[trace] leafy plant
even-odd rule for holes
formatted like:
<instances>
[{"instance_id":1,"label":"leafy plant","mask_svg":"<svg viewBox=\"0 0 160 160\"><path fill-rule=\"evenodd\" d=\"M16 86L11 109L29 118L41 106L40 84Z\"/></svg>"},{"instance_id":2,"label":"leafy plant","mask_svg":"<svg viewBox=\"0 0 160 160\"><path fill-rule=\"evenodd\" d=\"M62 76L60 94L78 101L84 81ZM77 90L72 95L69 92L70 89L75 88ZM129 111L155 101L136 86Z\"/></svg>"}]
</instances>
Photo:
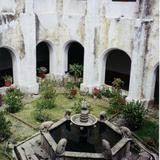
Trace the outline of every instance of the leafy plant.
<instances>
[{"instance_id":1,"label":"leafy plant","mask_svg":"<svg viewBox=\"0 0 160 160\"><path fill-rule=\"evenodd\" d=\"M83 66L75 63L76 64L71 64L69 65L69 69L70 73L73 73L75 82L77 82L78 76L79 78L82 74L83 68Z\"/></svg>"},{"instance_id":2,"label":"leafy plant","mask_svg":"<svg viewBox=\"0 0 160 160\"><path fill-rule=\"evenodd\" d=\"M6 90L6 95L10 93L12 93L16 96L17 96L22 99L24 96L24 95L20 90L20 89L13 87L9 88Z\"/></svg>"},{"instance_id":3,"label":"leafy plant","mask_svg":"<svg viewBox=\"0 0 160 160\"><path fill-rule=\"evenodd\" d=\"M11 122L6 120L5 115L5 114L2 110L0 113L0 141L4 141L3 140L10 137L11 133L10 129L11 127Z\"/></svg>"},{"instance_id":4,"label":"leafy plant","mask_svg":"<svg viewBox=\"0 0 160 160\"><path fill-rule=\"evenodd\" d=\"M110 98L112 94L110 90L108 89L103 88L101 91L101 95L107 98Z\"/></svg>"},{"instance_id":5,"label":"leafy plant","mask_svg":"<svg viewBox=\"0 0 160 160\"><path fill-rule=\"evenodd\" d=\"M66 82L65 86L64 86L66 90L69 90L74 88L75 87L74 82L68 81L70 82Z\"/></svg>"},{"instance_id":6,"label":"leafy plant","mask_svg":"<svg viewBox=\"0 0 160 160\"><path fill-rule=\"evenodd\" d=\"M134 101L127 103L124 107L123 112L123 116L125 120L127 125L130 129L135 130L141 127L143 122L145 113L144 104L142 102L138 101Z\"/></svg>"},{"instance_id":7,"label":"leafy plant","mask_svg":"<svg viewBox=\"0 0 160 160\"><path fill-rule=\"evenodd\" d=\"M41 94L42 92L47 90L49 88L55 88L56 86L56 81L49 78L48 78L44 79L44 80L40 82L40 90Z\"/></svg>"},{"instance_id":8,"label":"leafy plant","mask_svg":"<svg viewBox=\"0 0 160 160\"><path fill-rule=\"evenodd\" d=\"M53 103L54 102L56 98L57 95L56 92L55 88L52 88L46 87L46 91L45 89L41 94L42 98L47 99L45 100L50 100L51 98Z\"/></svg>"},{"instance_id":9,"label":"leafy plant","mask_svg":"<svg viewBox=\"0 0 160 160\"><path fill-rule=\"evenodd\" d=\"M108 112L114 114L119 112L122 111L123 108L125 104L126 103L124 98L120 93L118 90L114 90L113 92L112 90L112 98L109 98L109 101L110 107L108 108L107 109Z\"/></svg>"},{"instance_id":10,"label":"leafy plant","mask_svg":"<svg viewBox=\"0 0 160 160\"><path fill-rule=\"evenodd\" d=\"M47 79L45 80L43 81L45 82L42 82L40 90L41 92L41 97L40 101L37 102L37 106L41 107L42 108L46 108L50 109L55 107L55 102L57 95L55 87L55 82L53 80Z\"/></svg>"},{"instance_id":11,"label":"leafy plant","mask_svg":"<svg viewBox=\"0 0 160 160\"><path fill-rule=\"evenodd\" d=\"M118 90L120 90L124 84L124 82L119 78L114 78L114 81L112 83L113 87Z\"/></svg>"},{"instance_id":12,"label":"leafy plant","mask_svg":"<svg viewBox=\"0 0 160 160\"><path fill-rule=\"evenodd\" d=\"M43 109L39 108L41 109L36 109L34 112L34 116L35 120L39 121L37 122L42 122L51 120L51 115L44 109Z\"/></svg>"},{"instance_id":13,"label":"leafy plant","mask_svg":"<svg viewBox=\"0 0 160 160\"><path fill-rule=\"evenodd\" d=\"M47 73L47 71L48 71L46 67L40 67L38 68L37 69L38 73Z\"/></svg>"},{"instance_id":14,"label":"leafy plant","mask_svg":"<svg viewBox=\"0 0 160 160\"><path fill-rule=\"evenodd\" d=\"M55 100L53 99L45 99L43 98L39 100L39 102L38 100L36 104L36 108L43 109L51 109L55 107Z\"/></svg>"},{"instance_id":15,"label":"leafy plant","mask_svg":"<svg viewBox=\"0 0 160 160\"><path fill-rule=\"evenodd\" d=\"M6 75L2 77L5 81L11 81L12 83L12 76L8 75Z\"/></svg>"},{"instance_id":16,"label":"leafy plant","mask_svg":"<svg viewBox=\"0 0 160 160\"><path fill-rule=\"evenodd\" d=\"M22 106L22 102L23 94L19 89L15 88L10 88L6 90L6 93L4 97L4 102L8 105L7 110L9 112L14 113L20 110Z\"/></svg>"}]
</instances>

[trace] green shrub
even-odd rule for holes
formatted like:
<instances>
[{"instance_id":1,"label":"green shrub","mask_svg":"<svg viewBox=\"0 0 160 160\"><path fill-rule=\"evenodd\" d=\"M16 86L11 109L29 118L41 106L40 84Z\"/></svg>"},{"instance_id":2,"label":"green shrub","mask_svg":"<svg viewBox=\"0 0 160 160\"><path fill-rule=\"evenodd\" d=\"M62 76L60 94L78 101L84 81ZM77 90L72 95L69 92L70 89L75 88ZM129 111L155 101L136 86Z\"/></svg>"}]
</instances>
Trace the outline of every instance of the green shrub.
<instances>
[{"instance_id":1,"label":"green shrub","mask_svg":"<svg viewBox=\"0 0 160 160\"><path fill-rule=\"evenodd\" d=\"M102 96L107 97L105 98L110 98L111 96L111 91L108 89L103 88L101 91Z\"/></svg>"},{"instance_id":2,"label":"green shrub","mask_svg":"<svg viewBox=\"0 0 160 160\"><path fill-rule=\"evenodd\" d=\"M55 88L45 88L47 89L40 94L42 95L41 98L48 100L50 100L54 103L57 96Z\"/></svg>"},{"instance_id":3,"label":"green shrub","mask_svg":"<svg viewBox=\"0 0 160 160\"><path fill-rule=\"evenodd\" d=\"M52 89L56 87L56 81L49 78L47 78L43 80L40 82L40 90L41 94L42 92L47 90L48 88L52 88Z\"/></svg>"},{"instance_id":4,"label":"green shrub","mask_svg":"<svg viewBox=\"0 0 160 160\"><path fill-rule=\"evenodd\" d=\"M107 107L107 112L111 113L112 114L118 113L118 112L122 111L124 106L126 102L124 98L118 90L114 90L113 92L112 90L112 98L109 98L109 103L110 105L108 109Z\"/></svg>"},{"instance_id":5,"label":"green shrub","mask_svg":"<svg viewBox=\"0 0 160 160\"><path fill-rule=\"evenodd\" d=\"M4 97L4 102L8 105L7 110L9 112L14 113L20 110L22 106L22 101L23 95L21 91L19 89L15 88L10 88L6 90L6 93Z\"/></svg>"},{"instance_id":6,"label":"green shrub","mask_svg":"<svg viewBox=\"0 0 160 160\"><path fill-rule=\"evenodd\" d=\"M121 91L114 88L111 89L107 88L108 89L104 88L99 92L101 92L101 96L103 96L107 98L112 98L117 97L117 94L121 94Z\"/></svg>"},{"instance_id":7,"label":"green shrub","mask_svg":"<svg viewBox=\"0 0 160 160\"><path fill-rule=\"evenodd\" d=\"M1 111L0 114L0 141L4 141L3 140L10 137L11 133L10 129L11 127L11 122L6 120L4 112Z\"/></svg>"},{"instance_id":8,"label":"green shrub","mask_svg":"<svg viewBox=\"0 0 160 160\"><path fill-rule=\"evenodd\" d=\"M40 87L41 97L40 101L38 101L36 106L41 108L50 109L55 107L55 101L57 96L55 86L55 81L50 79L44 79L46 80L42 81Z\"/></svg>"},{"instance_id":9,"label":"green shrub","mask_svg":"<svg viewBox=\"0 0 160 160\"><path fill-rule=\"evenodd\" d=\"M138 101L134 101L127 103L124 107L123 112L123 116L125 120L127 125L131 130L135 130L141 127L144 119L145 110L144 108L144 104Z\"/></svg>"},{"instance_id":10,"label":"green shrub","mask_svg":"<svg viewBox=\"0 0 160 160\"><path fill-rule=\"evenodd\" d=\"M53 100L51 99L47 99L41 98L43 99L38 100L36 104L36 108L39 109L37 108L42 109L51 109L55 107L55 102L53 98Z\"/></svg>"},{"instance_id":11,"label":"green shrub","mask_svg":"<svg viewBox=\"0 0 160 160\"><path fill-rule=\"evenodd\" d=\"M51 115L44 109L36 109L34 112L34 116L35 120L39 121L37 122L42 122L51 120Z\"/></svg>"},{"instance_id":12,"label":"green shrub","mask_svg":"<svg viewBox=\"0 0 160 160\"><path fill-rule=\"evenodd\" d=\"M19 97L22 98L23 98L24 94L20 91L20 89L12 87L10 89L9 87L6 91L6 94L10 94L10 93L14 94L14 95Z\"/></svg>"},{"instance_id":13,"label":"green shrub","mask_svg":"<svg viewBox=\"0 0 160 160\"><path fill-rule=\"evenodd\" d=\"M65 86L64 86L66 90L69 90L74 88L75 86L74 82L68 81L70 82L66 82Z\"/></svg>"}]
</instances>

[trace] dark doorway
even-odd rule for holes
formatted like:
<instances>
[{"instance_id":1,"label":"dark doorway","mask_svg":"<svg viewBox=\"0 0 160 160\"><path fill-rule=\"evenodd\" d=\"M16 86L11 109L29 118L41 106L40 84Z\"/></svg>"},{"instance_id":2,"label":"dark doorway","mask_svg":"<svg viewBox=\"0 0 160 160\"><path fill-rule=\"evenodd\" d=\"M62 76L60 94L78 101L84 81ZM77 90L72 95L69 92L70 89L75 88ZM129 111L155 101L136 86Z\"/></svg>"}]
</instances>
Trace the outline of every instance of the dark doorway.
<instances>
[{"instance_id":1,"label":"dark doorway","mask_svg":"<svg viewBox=\"0 0 160 160\"><path fill-rule=\"evenodd\" d=\"M156 70L156 79L155 88L154 97L154 101L155 105L159 105L159 65Z\"/></svg>"},{"instance_id":2,"label":"dark doorway","mask_svg":"<svg viewBox=\"0 0 160 160\"><path fill-rule=\"evenodd\" d=\"M84 62L84 48L80 43L76 42L73 42L69 44L68 51L68 72L69 70L69 65L71 64L75 64L75 63L83 66Z\"/></svg>"},{"instance_id":3,"label":"dark doorway","mask_svg":"<svg viewBox=\"0 0 160 160\"><path fill-rule=\"evenodd\" d=\"M112 85L112 83L114 80L114 78L120 78L124 83L123 87L121 88L128 91L129 89L130 76L131 62L130 58L124 51L116 49L116 50L109 51L106 62L105 80L105 84L110 85Z\"/></svg>"},{"instance_id":4,"label":"dark doorway","mask_svg":"<svg viewBox=\"0 0 160 160\"><path fill-rule=\"evenodd\" d=\"M49 65L49 53L50 55L49 51L49 47L47 43L46 42L42 42L38 44L36 50L37 64L36 68L37 66L37 68L41 67L45 67L47 69L47 73L51 72L49 70L50 63Z\"/></svg>"},{"instance_id":5,"label":"dark doorway","mask_svg":"<svg viewBox=\"0 0 160 160\"><path fill-rule=\"evenodd\" d=\"M12 65L13 67L12 62L11 51L9 49L5 48L0 48L0 87L3 87L5 85L3 77L6 76L11 76L12 78L13 79L13 70ZM13 81L12 79L12 83Z\"/></svg>"}]
</instances>

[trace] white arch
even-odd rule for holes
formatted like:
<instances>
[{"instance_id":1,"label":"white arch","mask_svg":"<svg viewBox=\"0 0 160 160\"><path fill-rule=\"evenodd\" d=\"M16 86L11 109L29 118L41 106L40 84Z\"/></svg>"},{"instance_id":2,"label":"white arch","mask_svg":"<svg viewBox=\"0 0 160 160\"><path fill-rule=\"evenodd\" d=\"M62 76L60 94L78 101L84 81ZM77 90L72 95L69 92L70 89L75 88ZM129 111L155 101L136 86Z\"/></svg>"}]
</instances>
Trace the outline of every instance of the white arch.
<instances>
[{"instance_id":1,"label":"white arch","mask_svg":"<svg viewBox=\"0 0 160 160\"><path fill-rule=\"evenodd\" d=\"M19 76L18 71L18 61L17 63L18 59L19 59L17 54L14 53L16 53L14 49L9 46L1 46L0 48L2 49L3 48L7 50L8 50L8 51L10 54L12 62L13 77L13 84L16 85L18 84L18 74Z\"/></svg>"},{"instance_id":2,"label":"white arch","mask_svg":"<svg viewBox=\"0 0 160 160\"><path fill-rule=\"evenodd\" d=\"M37 45L35 46L37 46L41 43L43 42L46 43L47 47L48 45L49 53L49 74L54 74L55 65L54 67L55 63L54 60L55 62L54 51L54 46L52 42L48 40L41 40L39 41L38 41ZM37 56L36 59L37 61Z\"/></svg>"},{"instance_id":3,"label":"white arch","mask_svg":"<svg viewBox=\"0 0 160 160\"><path fill-rule=\"evenodd\" d=\"M84 47L81 42L80 42L76 40L71 40L67 41L64 45L63 49L64 51L64 56L63 54L64 60L63 58L64 70L64 74L68 69L68 51L71 44L75 42L78 43L84 48ZM85 48L84 50L84 55L85 53ZM84 63L84 58L83 61Z\"/></svg>"},{"instance_id":4,"label":"white arch","mask_svg":"<svg viewBox=\"0 0 160 160\"><path fill-rule=\"evenodd\" d=\"M128 53L121 49L117 48L108 48L110 49L106 49L98 59L99 59L98 62L98 70L99 76L98 81L98 85L103 85L105 82L105 76L106 64L107 58L110 53L115 50L119 50L124 52L130 59L131 61L131 57Z\"/></svg>"}]
</instances>

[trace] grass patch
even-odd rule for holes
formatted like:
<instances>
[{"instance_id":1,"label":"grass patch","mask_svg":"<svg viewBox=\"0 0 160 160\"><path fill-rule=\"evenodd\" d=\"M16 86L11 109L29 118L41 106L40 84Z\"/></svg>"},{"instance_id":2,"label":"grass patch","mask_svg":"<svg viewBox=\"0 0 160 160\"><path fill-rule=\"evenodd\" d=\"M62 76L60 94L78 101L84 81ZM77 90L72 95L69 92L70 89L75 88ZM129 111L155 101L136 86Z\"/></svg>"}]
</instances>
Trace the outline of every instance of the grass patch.
<instances>
[{"instance_id":1,"label":"grass patch","mask_svg":"<svg viewBox=\"0 0 160 160\"><path fill-rule=\"evenodd\" d=\"M7 141L11 143L16 144L18 142L22 141L36 133L36 131L19 121L9 115L6 115L7 120L10 120L12 124L11 131L12 133L10 138L2 143L0 143L0 160L9 160L5 154L4 155L6 146ZM9 151L7 148L7 156L8 154L11 158L12 157L12 153L10 149Z\"/></svg>"},{"instance_id":2,"label":"grass patch","mask_svg":"<svg viewBox=\"0 0 160 160\"><path fill-rule=\"evenodd\" d=\"M4 155L5 149L5 143L0 143L0 160L9 160L5 154ZM11 157L11 153L12 152L8 153Z\"/></svg>"},{"instance_id":3,"label":"grass patch","mask_svg":"<svg viewBox=\"0 0 160 160\"><path fill-rule=\"evenodd\" d=\"M159 143L159 127L157 122L155 121L150 120L152 119L147 118L146 117L142 126L139 130L135 131L136 134L143 140L144 140L145 143L156 148L158 151Z\"/></svg>"},{"instance_id":4,"label":"grass patch","mask_svg":"<svg viewBox=\"0 0 160 160\"><path fill-rule=\"evenodd\" d=\"M78 95L74 98L73 99L69 99L63 94L58 94L58 95L55 102L55 107L51 109L47 109L46 112L47 112L51 115L51 119L54 121L58 121L59 119L63 118L65 110L68 109L72 109L70 108L74 107L74 103L78 100L78 98L82 96ZM26 122L36 127L37 127L41 124L35 120L34 117L33 110L34 112L36 103L39 99L36 100L31 102L23 106L25 107L18 112L14 114L21 119L22 119ZM98 117L99 117L99 113L104 110L106 109L104 108L108 106L108 102L106 100L98 99L94 99L88 96L84 98L90 103L92 109L91 113Z\"/></svg>"},{"instance_id":5,"label":"grass patch","mask_svg":"<svg viewBox=\"0 0 160 160\"><path fill-rule=\"evenodd\" d=\"M9 140L10 142L15 143L22 141L29 137L33 135L36 131L31 128L28 126L19 121L12 117L8 115L7 114L7 119L11 121L12 125L11 130L12 134Z\"/></svg>"}]
</instances>

